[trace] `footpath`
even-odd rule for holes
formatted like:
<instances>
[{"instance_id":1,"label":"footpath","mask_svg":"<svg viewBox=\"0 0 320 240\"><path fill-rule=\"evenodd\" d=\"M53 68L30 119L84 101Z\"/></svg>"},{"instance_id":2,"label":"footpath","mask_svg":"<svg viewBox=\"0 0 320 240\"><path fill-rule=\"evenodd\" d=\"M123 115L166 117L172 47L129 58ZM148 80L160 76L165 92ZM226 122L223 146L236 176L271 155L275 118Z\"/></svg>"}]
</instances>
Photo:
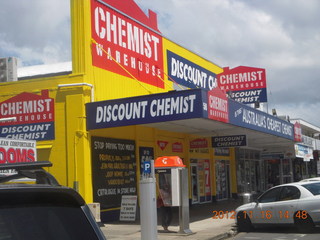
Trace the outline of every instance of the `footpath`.
<instances>
[{"instance_id":1,"label":"footpath","mask_svg":"<svg viewBox=\"0 0 320 240\"><path fill-rule=\"evenodd\" d=\"M189 216L190 214L190 223L189 227L192 232L192 235L179 234L179 221L178 217L179 215L178 208L173 208L173 218L171 226L169 226L169 232L165 232L159 223L159 215L158 218L158 240L176 240L180 239L191 240L219 240L234 236L237 232L235 224L235 219L232 217L236 208L243 203L238 200L228 200L212 203L208 203L190 207ZM119 222L105 223L101 228L107 239L120 240L120 239L141 240L141 228L138 220L134 222ZM224 215L219 215L219 213L224 213Z\"/></svg>"}]
</instances>

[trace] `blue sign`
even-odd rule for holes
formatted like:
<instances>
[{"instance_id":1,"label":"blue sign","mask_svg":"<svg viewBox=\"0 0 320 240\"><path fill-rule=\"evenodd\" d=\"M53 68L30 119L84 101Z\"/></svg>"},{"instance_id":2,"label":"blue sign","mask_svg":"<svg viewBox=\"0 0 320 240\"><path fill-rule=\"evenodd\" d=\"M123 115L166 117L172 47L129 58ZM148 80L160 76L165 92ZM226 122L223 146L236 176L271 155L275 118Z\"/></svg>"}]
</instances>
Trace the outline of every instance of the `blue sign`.
<instances>
[{"instance_id":1,"label":"blue sign","mask_svg":"<svg viewBox=\"0 0 320 240\"><path fill-rule=\"evenodd\" d=\"M249 104L259 102L267 102L267 93L266 88L261 88L259 89L253 89L237 91L229 91L227 92L230 98L238 102L245 104Z\"/></svg>"},{"instance_id":2,"label":"blue sign","mask_svg":"<svg viewBox=\"0 0 320 240\"><path fill-rule=\"evenodd\" d=\"M228 136L222 136L212 137L212 147L217 148L224 148L235 147L246 146L247 144L246 139L246 135L230 135Z\"/></svg>"},{"instance_id":3,"label":"blue sign","mask_svg":"<svg viewBox=\"0 0 320 240\"><path fill-rule=\"evenodd\" d=\"M207 116L204 104L207 102L206 97L207 97L206 93L200 89L192 89L194 90L177 91L173 91L165 93L149 95L105 101L89 103L86 104L87 118L87 128L88 130L123 126L161 122L197 118L201 118Z\"/></svg>"},{"instance_id":4,"label":"blue sign","mask_svg":"<svg viewBox=\"0 0 320 240\"><path fill-rule=\"evenodd\" d=\"M294 125L288 122L273 116L250 107L229 99L229 123L238 126L247 128L274 135L282 137L287 139L294 140Z\"/></svg>"},{"instance_id":5,"label":"blue sign","mask_svg":"<svg viewBox=\"0 0 320 240\"><path fill-rule=\"evenodd\" d=\"M216 74L178 55L168 50L167 51L168 75L170 80L175 82L183 86L190 88L199 88L209 90L211 90L217 87L217 83Z\"/></svg>"},{"instance_id":6,"label":"blue sign","mask_svg":"<svg viewBox=\"0 0 320 240\"><path fill-rule=\"evenodd\" d=\"M149 161L144 161L143 164L143 173L146 174L150 174L151 172L151 162Z\"/></svg>"},{"instance_id":7,"label":"blue sign","mask_svg":"<svg viewBox=\"0 0 320 240\"><path fill-rule=\"evenodd\" d=\"M32 140L41 141L46 140L50 140L54 139L54 122L45 122L41 123L34 123L28 124L14 125L10 125L0 126L0 138L19 139Z\"/></svg>"}]
</instances>

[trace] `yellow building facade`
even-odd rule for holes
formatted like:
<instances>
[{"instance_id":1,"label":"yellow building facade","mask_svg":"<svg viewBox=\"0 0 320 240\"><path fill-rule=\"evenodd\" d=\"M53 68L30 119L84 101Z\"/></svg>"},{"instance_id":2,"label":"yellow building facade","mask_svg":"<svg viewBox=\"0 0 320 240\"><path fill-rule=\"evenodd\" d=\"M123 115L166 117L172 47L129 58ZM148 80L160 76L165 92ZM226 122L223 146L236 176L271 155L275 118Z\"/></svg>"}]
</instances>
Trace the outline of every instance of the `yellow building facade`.
<instances>
[{"instance_id":1,"label":"yellow building facade","mask_svg":"<svg viewBox=\"0 0 320 240\"><path fill-rule=\"evenodd\" d=\"M88 203L97 201L96 196L108 197L108 192L96 192L100 189L94 185L104 185L107 190L111 184L124 190L113 194L109 204L102 204L102 212L118 211L120 206L119 196L127 194L140 195L138 190L142 158L156 158L162 156L180 156L189 171L189 200L194 204L229 198L237 192L235 154L234 149L230 148L221 152L211 147L211 137L197 135L141 125L124 126L87 130L87 118L95 118L86 112L86 104L102 101L164 93L193 87L174 81L173 76L183 81L196 83L194 88L203 88L208 90L215 87L214 79L210 75L214 76L222 72L222 68L173 42L163 37L157 28L155 14L151 11L147 17L133 1L129 1L128 6L115 5L110 1L84 0L71 0L72 60L72 73L63 75L38 77L15 82L1 83L0 101L5 111L1 112L1 117L11 117L20 114L25 119L18 122L5 123L1 125L3 131L11 126L20 126L21 134L28 134L22 131L37 132L30 127L43 126L49 120L44 117L43 101L37 100L38 110L28 108L37 98L42 96L43 91L47 91L47 99L52 99L55 108L50 110L53 115L50 121L53 134L50 138L37 138L37 161L50 160L54 166L47 170L56 177L60 184L77 189ZM130 152L121 156L120 145L126 146L133 143L134 148L126 149ZM35 118L41 115L37 123L23 116L30 114ZM32 100L21 99L24 92L31 95ZM100 151L101 143L105 149L108 143L109 150L105 152ZM11 134L3 137L15 138L19 136ZM16 106L16 110L9 111L9 106ZM115 165L118 157L119 165ZM109 174L103 175L109 169ZM127 154L129 159L125 163ZM99 172L102 168L105 172ZM96 178L96 174L102 175Z\"/></svg>"}]
</instances>

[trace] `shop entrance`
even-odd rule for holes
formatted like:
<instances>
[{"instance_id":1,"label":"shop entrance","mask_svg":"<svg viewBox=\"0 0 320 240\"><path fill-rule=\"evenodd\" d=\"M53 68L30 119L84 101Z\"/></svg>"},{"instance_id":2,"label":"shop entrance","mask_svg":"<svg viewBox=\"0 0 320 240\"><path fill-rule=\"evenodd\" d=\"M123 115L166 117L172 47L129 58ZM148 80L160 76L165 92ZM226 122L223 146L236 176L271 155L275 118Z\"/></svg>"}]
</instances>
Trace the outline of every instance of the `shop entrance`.
<instances>
[{"instance_id":1,"label":"shop entrance","mask_svg":"<svg viewBox=\"0 0 320 240\"><path fill-rule=\"evenodd\" d=\"M215 168L216 178L216 199L217 201L222 200L229 199L231 194L230 187L230 162L227 160L218 160L217 159Z\"/></svg>"},{"instance_id":2,"label":"shop entrance","mask_svg":"<svg viewBox=\"0 0 320 240\"><path fill-rule=\"evenodd\" d=\"M211 191L210 162L208 159L191 159L190 169L191 173L191 184L192 200L192 204L210 202L212 201Z\"/></svg>"},{"instance_id":3,"label":"shop entrance","mask_svg":"<svg viewBox=\"0 0 320 240\"><path fill-rule=\"evenodd\" d=\"M200 198L199 197L198 179L198 172L197 163L191 163L190 168L191 166L191 182L192 200L192 204L199 203Z\"/></svg>"}]
</instances>

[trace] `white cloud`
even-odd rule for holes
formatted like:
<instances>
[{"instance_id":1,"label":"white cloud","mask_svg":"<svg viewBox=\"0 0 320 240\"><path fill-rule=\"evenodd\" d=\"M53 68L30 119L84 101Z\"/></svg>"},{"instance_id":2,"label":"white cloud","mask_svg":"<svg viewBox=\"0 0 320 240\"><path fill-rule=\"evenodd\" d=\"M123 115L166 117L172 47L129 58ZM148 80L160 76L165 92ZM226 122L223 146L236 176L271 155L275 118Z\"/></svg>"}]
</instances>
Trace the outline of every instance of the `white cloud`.
<instances>
[{"instance_id":1,"label":"white cloud","mask_svg":"<svg viewBox=\"0 0 320 240\"><path fill-rule=\"evenodd\" d=\"M232 68L241 65L266 68L267 74L268 96L270 108L274 106L280 110L282 115L296 115L302 113L299 117L303 118L320 126L319 93L320 57L320 1L316 0L256 0L252 1L244 0L136 0L137 4L144 9L151 9L157 13L159 28L166 37L211 61L222 67L228 66ZM53 1L45 0L16 0L14 1L2 1L0 11L0 57L18 55L23 64L66 62L71 59L70 18L69 0L57 0Z\"/></svg>"}]
</instances>

